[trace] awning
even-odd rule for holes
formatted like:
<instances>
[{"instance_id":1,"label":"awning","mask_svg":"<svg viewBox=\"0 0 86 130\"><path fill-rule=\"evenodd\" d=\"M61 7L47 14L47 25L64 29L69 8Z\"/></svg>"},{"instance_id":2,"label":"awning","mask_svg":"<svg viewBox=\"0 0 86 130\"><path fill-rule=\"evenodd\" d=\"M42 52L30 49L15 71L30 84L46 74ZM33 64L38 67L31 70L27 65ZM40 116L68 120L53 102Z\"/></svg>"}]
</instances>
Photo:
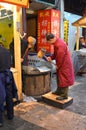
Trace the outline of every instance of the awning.
<instances>
[{"instance_id":1,"label":"awning","mask_svg":"<svg viewBox=\"0 0 86 130\"><path fill-rule=\"evenodd\" d=\"M72 24L73 26L77 26L81 27L86 28L86 16L84 17L83 17L79 19L73 23Z\"/></svg>"}]
</instances>

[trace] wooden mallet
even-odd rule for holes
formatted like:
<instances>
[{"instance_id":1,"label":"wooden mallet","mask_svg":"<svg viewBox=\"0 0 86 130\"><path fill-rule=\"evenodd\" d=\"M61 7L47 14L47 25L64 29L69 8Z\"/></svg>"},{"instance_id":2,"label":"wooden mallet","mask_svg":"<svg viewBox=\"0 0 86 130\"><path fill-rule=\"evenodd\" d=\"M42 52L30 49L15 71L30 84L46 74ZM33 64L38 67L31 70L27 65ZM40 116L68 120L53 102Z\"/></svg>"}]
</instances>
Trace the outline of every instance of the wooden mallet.
<instances>
[{"instance_id":1,"label":"wooden mallet","mask_svg":"<svg viewBox=\"0 0 86 130\"><path fill-rule=\"evenodd\" d=\"M40 49L37 55L38 58L43 58L44 57L47 61L47 56L45 56L46 50L42 48L41 51ZM50 61L47 62L50 62L56 66L56 68L57 68L56 64L54 62Z\"/></svg>"}]
</instances>

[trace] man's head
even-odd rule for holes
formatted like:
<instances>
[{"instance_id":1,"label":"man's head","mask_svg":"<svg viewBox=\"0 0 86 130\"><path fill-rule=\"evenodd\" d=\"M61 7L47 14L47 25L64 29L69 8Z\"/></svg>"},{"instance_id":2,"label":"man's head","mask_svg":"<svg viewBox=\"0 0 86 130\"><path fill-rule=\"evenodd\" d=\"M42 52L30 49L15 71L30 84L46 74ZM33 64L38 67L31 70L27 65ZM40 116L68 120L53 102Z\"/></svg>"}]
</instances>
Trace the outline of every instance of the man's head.
<instances>
[{"instance_id":1,"label":"man's head","mask_svg":"<svg viewBox=\"0 0 86 130\"><path fill-rule=\"evenodd\" d=\"M55 35L51 33L47 33L46 35L46 39L48 43L53 44L55 43L56 39Z\"/></svg>"},{"instance_id":2,"label":"man's head","mask_svg":"<svg viewBox=\"0 0 86 130\"><path fill-rule=\"evenodd\" d=\"M82 44L83 43L85 42L84 36L81 36L79 40Z\"/></svg>"}]
</instances>

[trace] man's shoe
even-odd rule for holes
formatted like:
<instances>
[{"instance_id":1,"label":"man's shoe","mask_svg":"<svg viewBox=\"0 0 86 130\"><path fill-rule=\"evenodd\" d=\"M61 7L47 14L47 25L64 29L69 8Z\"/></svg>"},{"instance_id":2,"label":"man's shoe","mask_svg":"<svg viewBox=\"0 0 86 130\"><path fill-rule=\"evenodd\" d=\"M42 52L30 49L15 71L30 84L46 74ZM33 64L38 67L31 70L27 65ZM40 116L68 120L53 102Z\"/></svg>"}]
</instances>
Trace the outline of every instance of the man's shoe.
<instances>
[{"instance_id":1,"label":"man's shoe","mask_svg":"<svg viewBox=\"0 0 86 130\"><path fill-rule=\"evenodd\" d=\"M53 91L55 92L51 92L53 93L51 94L60 95L57 91Z\"/></svg>"},{"instance_id":2,"label":"man's shoe","mask_svg":"<svg viewBox=\"0 0 86 130\"><path fill-rule=\"evenodd\" d=\"M62 96L58 97L57 96L56 100L61 100L68 99L68 97L60 97Z\"/></svg>"},{"instance_id":3,"label":"man's shoe","mask_svg":"<svg viewBox=\"0 0 86 130\"><path fill-rule=\"evenodd\" d=\"M3 123L0 123L0 127L3 127Z\"/></svg>"}]
</instances>

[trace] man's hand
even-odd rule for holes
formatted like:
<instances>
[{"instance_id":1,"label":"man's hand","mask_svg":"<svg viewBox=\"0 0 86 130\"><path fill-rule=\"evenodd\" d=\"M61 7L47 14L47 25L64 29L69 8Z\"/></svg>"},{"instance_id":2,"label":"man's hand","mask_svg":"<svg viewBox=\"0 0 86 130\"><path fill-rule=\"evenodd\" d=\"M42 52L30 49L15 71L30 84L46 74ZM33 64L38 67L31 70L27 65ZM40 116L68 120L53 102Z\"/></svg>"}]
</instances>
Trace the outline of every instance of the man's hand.
<instances>
[{"instance_id":1,"label":"man's hand","mask_svg":"<svg viewBox=\"0 0 86 130\"><path fill-rule=\"evenodd\" d=\"M51 57L46 57L46 60L50 62L52 61Z\"/></svg>"},{"instance_id":2,"label":"man's hand","mask_svg":"<svg viewBox=\"0 0 86 130\"><path fill-rule=\"evenodd\" d=\"M33 47L33 45L32 44L28 44L28 49L34 48Z\"/></svg>"},{"instance_id":3,"label":"man's hand","mask_svg":"<svg viewBox=\"0 0 86 130\"><path fill-rule=\"evenodd\" d=\"M22 59L21 57L21 64L24 60L23 57Z\"/></svg>"},{"instance_id":4,"label":"man's hand","mask_svg":"<svg viewBox=\"0 0 86 130\"><path fill-rule=\"evenodd\" d=\"M46 60L54 65L55 65L56 69L58 69L57 65L52 61L51 57L46 57Z\"/></svg>"}]
</instances>

